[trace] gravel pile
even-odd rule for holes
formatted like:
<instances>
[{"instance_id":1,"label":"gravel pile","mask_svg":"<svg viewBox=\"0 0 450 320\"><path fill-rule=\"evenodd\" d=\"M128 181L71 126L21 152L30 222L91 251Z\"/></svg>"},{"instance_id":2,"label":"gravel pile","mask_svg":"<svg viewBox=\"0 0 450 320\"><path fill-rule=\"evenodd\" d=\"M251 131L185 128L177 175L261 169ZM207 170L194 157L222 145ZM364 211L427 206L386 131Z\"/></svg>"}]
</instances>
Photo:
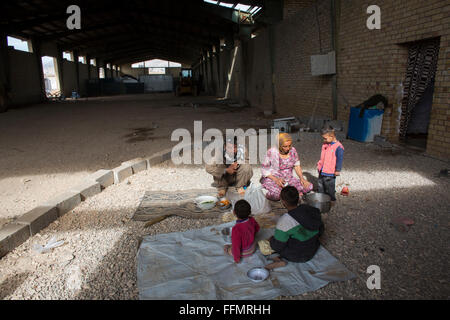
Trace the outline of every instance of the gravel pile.
<instances>
[{"instance_id":1,"label":"gravel pile","mask_svg":"<svg viewBox=\"0 0 450 320\"><path fill-rule=\"evenodd\" d=\"M440 161L399 150L387 151L374 145L366 145L344 139L345 156L342 176L337 179L338 191L346 184L351 191L348 197L338 195L338 202L331 212L323 215L326 230L322 240L323 245L348 268L356 274L358 278L345 282L333 283L317 291L294 297L282 297L282 299L413 299L439 298L448 299L450 295L448 270L449 264L449 178L437 178L437 172L449 165ZM139 173L119 184L111 186L100 194L90 198L30 239L0 260L0 299L138 299L136 281L136 253L143 235L183 231L222 223L221 219L194 220L177 217L171 217L146 229L143 222L132 221L131 218L139 205L141 198L147 190L183 190L209 188L213 178L207 174L202 166L174 165L168 162ZM315 182L315 166L320 153L320 135L309 133L302 133L296 145L304 171L310 181ZM378 265L381 269L381 290L369 290L365 284L369 275L366 271L369 265ZM34 244L45 244L54 236L66 243L48 253L39 254L32 250ZM405 216L412 218L415 223L408 232L400 232L390 224L391 218ZM257 182L261 171L255 166L253 181Z\"/></svg>"}]
</instances>

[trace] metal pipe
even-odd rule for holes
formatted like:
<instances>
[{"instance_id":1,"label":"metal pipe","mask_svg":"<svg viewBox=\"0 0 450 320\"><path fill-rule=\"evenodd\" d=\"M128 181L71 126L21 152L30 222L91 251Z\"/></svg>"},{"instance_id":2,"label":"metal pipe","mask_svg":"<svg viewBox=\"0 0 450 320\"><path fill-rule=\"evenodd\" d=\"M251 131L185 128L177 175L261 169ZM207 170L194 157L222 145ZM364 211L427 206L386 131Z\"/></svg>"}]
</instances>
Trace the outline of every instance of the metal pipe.
<instances>
[{"instance_id":1,"label":"metal pipe","mask_svg":"<svg viewBox=\"0 0 450 320\"><path fill-rule=\"evenodd\" d=\"M337 41L336 26L337 22L336 9L336 5L335 1L339 7L339 0L334 0L330 0L331 10L330 9L331 15L331 41L332 49L335 53L336 73L332 77L332 95L333 111L332 109L333 115L333 120L337 120L338 113L337 80Z\"/></svg>"},{"instance_id":2,"label":"metal pipe","mask_svg":"<svg viewBox=\"0 0 450 320\"><path fill-rule=\"evenodd\" d=\"M270 61L270 70L271 76L272 106L272 113L274 114L277 112L275 96L275 84L274 65L275 61L274 46L274 27L272 24L269 28L269 41Z\"/></svg>"}]
</instances>

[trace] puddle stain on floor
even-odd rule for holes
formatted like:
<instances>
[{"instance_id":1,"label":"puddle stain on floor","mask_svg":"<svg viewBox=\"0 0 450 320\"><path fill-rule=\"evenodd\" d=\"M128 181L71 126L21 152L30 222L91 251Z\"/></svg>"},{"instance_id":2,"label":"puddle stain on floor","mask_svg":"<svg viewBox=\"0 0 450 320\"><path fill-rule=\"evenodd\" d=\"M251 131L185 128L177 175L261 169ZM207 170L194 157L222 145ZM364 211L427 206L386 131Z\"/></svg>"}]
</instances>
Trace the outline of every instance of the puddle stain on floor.
<instances>
[{"instance_id":1,"label":"puddle stain on floor","mask_svg":"<svg viewBox=\"0 0 450 320\"><path fill-rule=\"evenodd\" d=\"M144 141L152 141L156 139L159 139L168 138L164 136L155 136L153 135L155 128L151 127L139 127L137 128L131 128L132 132L123 136L127 143L132 143Z\"/></svg>"}]
</instances>

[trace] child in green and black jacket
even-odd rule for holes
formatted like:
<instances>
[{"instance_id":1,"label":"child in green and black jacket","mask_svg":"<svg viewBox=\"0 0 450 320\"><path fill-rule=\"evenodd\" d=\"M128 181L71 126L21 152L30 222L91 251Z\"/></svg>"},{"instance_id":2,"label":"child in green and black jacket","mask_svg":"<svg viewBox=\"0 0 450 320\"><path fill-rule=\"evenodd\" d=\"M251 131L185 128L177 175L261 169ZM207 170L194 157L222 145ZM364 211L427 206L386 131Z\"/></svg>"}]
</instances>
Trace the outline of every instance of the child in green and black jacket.
<instances>
[{"instance_id":1,"label":"child in green and black jacket","mask_svg":"<svg viewBox=\"0 0 450 320\"><path fill-rule=\"evenodd\" d=\"M324 226L321 217L320 209L304 204L298 205L299 197L298 190L292 186L288 186L283 188L280 195L281 201L288 211L288 212L281 217L277 223L274 235L270 240L270 244L272 249L277 252L280 256L274 259L275 263L271 264L265 267L268 269L284 266L286 262L282 260L283 258L288 261L297 262L305 262L313 258L320 246L319 237L324 233Z\"/></svg>"}]
</instances>

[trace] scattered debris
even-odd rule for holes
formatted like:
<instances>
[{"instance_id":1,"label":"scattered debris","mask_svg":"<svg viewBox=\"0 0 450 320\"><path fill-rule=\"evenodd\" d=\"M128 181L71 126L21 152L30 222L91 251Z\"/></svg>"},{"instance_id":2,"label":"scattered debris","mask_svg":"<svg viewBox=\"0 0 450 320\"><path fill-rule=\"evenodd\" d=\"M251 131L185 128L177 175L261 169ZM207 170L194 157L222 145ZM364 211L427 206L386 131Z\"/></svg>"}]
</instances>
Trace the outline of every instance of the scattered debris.
<instances>
[{"instance_id":1,"label":"scattered debris","mask_svg":"<svg viewBox=\"0 0 450 320\"><path fill-rule=\"evenodd\" d=\"M406 232L410 229L408 228L414 224L414 220L410 218L406 217L398 217L391 220L391 224L395 227L394 228L401 232Z\"/></svg>"},{"instance_id":2,"label":"scattered debris","mask_svg":"<svg viewBox=\"0 0 450 320\"><path fill-rule=\"evenodd\" d=\"M82 274L81 269L80 267L76 265L71 265L73 266L68 267L65 271L68 276L65 284L67 289L71 290L76 291L81 289L82 281Z\"/></svg>"},{"instance_id":3,"label":"scattered debris","mask_svg":"<svg viewBox=\"0 0 450 320\"><path fill-rule=\"evenodd\" d=\"M66 251L68 252L64 252L60 255L59 262L60 260L59 265L62 267L64 267L70 264L75 258L75 257L73 254L73 253Z\"/></svg>"},{"instance_id":4,"label":"scattered debris","mask_svg":"<svg viewBox=\"0 0 450 320\"><path fill-rule=\"evenodd\" d=\"M172 215L165 215L161 216L152 220L151 220L144 225L144 228L147 228L157 223L162 221L167 218L171 216Z\"/></svg>"},{"instance_id":5,"label":"scattered debris","mask_svg":"<svg viewBox=\"0 0 450 320\"><path fill-rule=\"evenodd\" d=\"M374 141L375 143L380 142L386 142L387 140L387 138L383 136L379 135L374 135Z\"/></svg>"},{"instance_id":6,"label":"scattered debris","mask_svg":"<svg viewBox=\"0 0 450 320\"><path fill-rule=\"evenodd\" d=\"M348 196L349 194L349 190L347 186L346 186L342 188L341 194L345 196Z\"/></svg>"},{"instance_id":7,"label":"scattered debris","mask_svg":"<svg viewBox=\"0 0 450 320\"><path fill-rule=\"evenodd\" d=\"M80 96L78 92L76 91L72 91L71 97L72 99L76 99L80 98Z\"/></svg>"},{"instance_id":8,"label":"scattered debris","mask_svg":"<svg viewBox=\"0 0 450 320\"><path fill-rule=\"evenodd\" d=\"M64 240L57 241L56 238L57 237L52 237L45 246L39 245L40 244L36 244L33 246L33 250L39 253L45 253L49 251L54 248L58 247L64 244Z\"/></svg>"},{"instance_id":9,"label":"scattered debris","mask_svg":"<svg viewBox=\"0 0 450 320\"><path fill-rule=\"evenodd\" d=\"M343 121L337 120L332 120L324 123L327 124L331 126L335 131L342 131L344 130L344 126Z\"/></svg>"},{"instance_id":10,"label":"scattered debris","mask_svg":"<svg viewBox=\"0 0 450 320\"><path fill-rule=\"evenodd\" d=\"M299 121L294 117L289 117L285 118L273 119L273 124L271 128L272 129L277 129L281 132L289 133L293 130L290 129L294 126L299 126Z\"/></svg>"},{"instance_id":11,"label":"scattered debris","mask_svg":"<svg viewBox=\"0 0 450 320\"><path fill-rule=\"evenodd\" d=\"M379 146L383 148L392 148L393 145L389 142L388 142L386 137L379 135L375 135L374 138L374 144Z\"/></svg>"},{"instance_id":12,"label":"scattered debris","mask_svg":"<svg viewBox=\"0 0 450 320\"><path fill-rule=\"evenodd\" d=\"M228 103L227 106L232 107L239 108L248 107L249 105L250 104L246 101L236 102L238 101L231 101L231 103Z\"/></svg>"},{"instance_id":13,"label":"scattered debris","mask_svg":"<svg viewBox=\"0 0 450 320\"><path fill-rule=\"evenodd\" d=\"M61 91L55 91L51 92L47 92L47 98L51 101L62 101L66 99L64 95Z\"/></svg>"}]
</instances>

